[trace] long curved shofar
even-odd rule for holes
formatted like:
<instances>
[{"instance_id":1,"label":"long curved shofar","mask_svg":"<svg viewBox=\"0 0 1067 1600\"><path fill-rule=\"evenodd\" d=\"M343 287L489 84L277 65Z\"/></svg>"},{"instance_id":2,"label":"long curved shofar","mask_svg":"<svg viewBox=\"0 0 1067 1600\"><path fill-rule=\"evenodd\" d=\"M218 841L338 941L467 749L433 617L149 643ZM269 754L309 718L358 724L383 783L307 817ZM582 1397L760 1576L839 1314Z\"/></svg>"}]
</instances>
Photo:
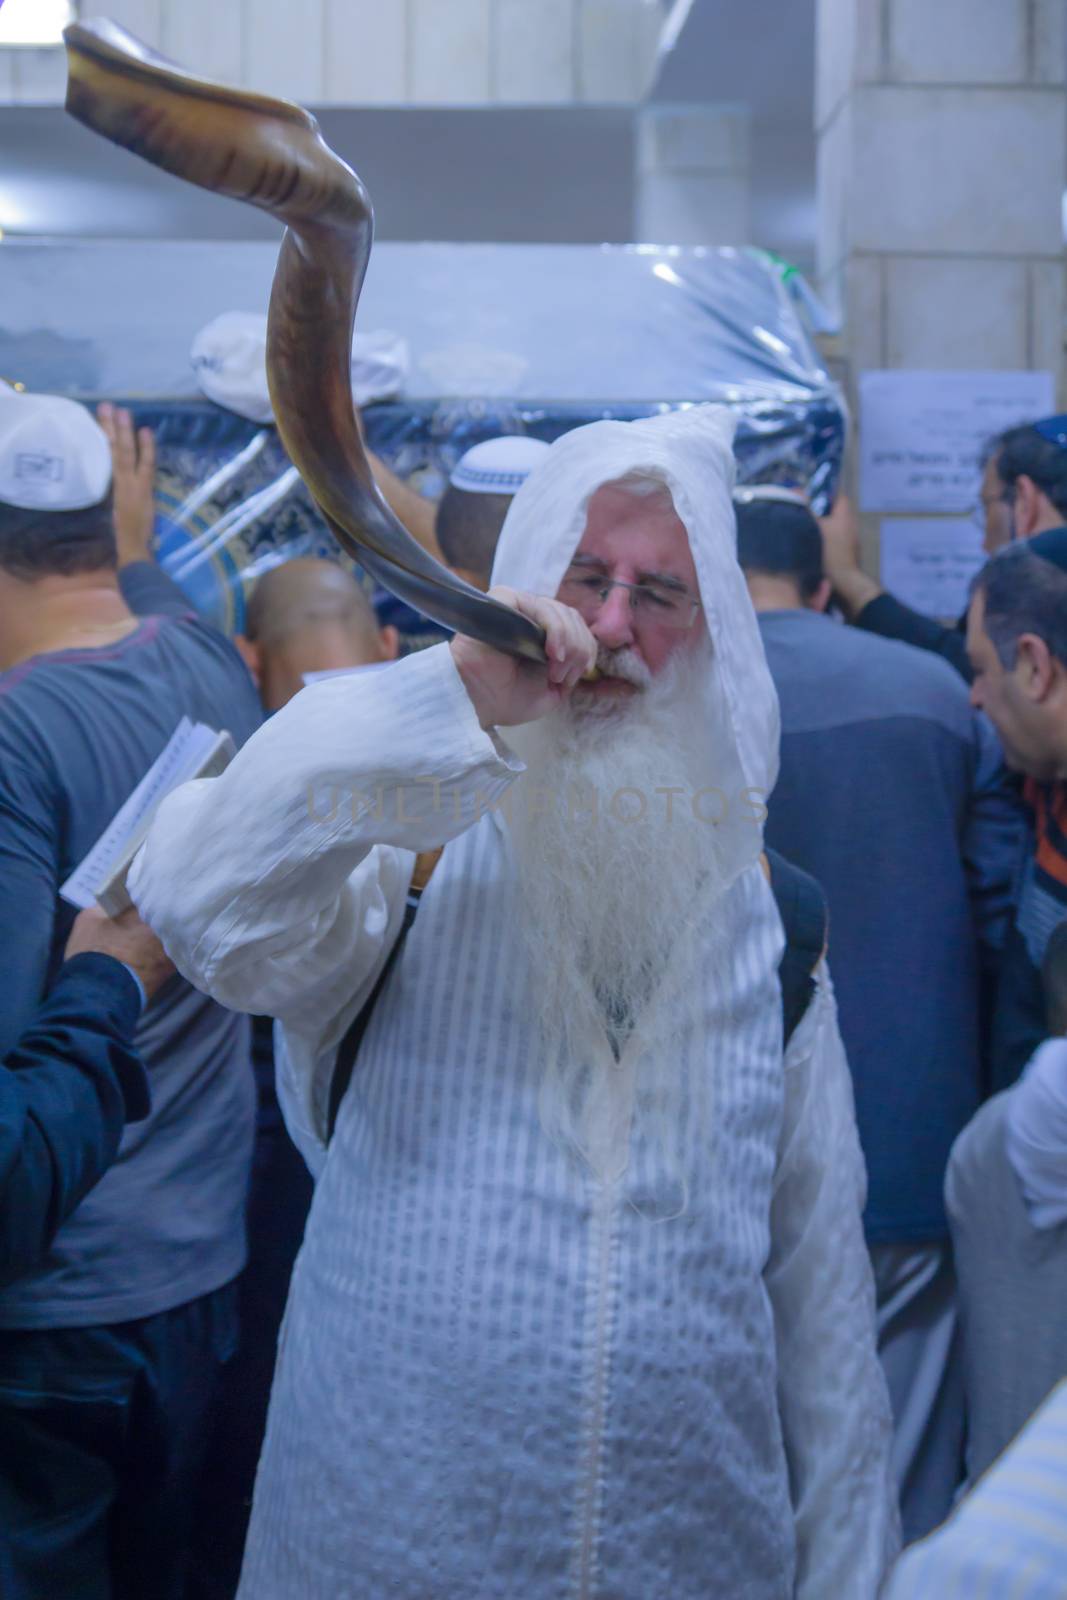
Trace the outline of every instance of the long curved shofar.
<instances>
[{"instance_id":1,"label":"long curved shofar","mask_svg":"<svg viewBox=\"0 0 1067 1600\"><path fill-rule=\"evenodd\" d=\"M371 246L374 219L369 198L360 178L327 146L313 117L294 103L197 79L106 19L66 27L68 70L67 110L90 129L178 177L220 194L256 205L287 225L273 281L268 322L267 373L275 419L284 445L341 546L393 593L447 628L463 632L517 657L544 662L543 630L514 610L489 599L442 566L420 547L387 506L376 486L362 444L351 395L351 335Z\"/></svg>"}]
</instances>

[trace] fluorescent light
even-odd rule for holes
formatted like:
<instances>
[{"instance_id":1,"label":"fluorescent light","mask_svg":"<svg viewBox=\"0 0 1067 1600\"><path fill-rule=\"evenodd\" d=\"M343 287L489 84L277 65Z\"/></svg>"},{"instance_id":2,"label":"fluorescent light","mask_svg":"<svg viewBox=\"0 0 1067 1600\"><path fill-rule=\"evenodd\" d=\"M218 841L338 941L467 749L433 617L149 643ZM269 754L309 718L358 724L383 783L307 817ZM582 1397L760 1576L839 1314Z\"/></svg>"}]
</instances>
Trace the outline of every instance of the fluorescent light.
<instances>
[{"instance_id":1,"label":"fluorescent light","mask_svg":"<svg viewBox=\"0 0 1067 1600\"><path fill-rule=\"evenodd\" d=\"M48 46L61 44L63 29L75 18L75 9L72 0L0 0L0 46Z\"/></svg>"}]
</instances>

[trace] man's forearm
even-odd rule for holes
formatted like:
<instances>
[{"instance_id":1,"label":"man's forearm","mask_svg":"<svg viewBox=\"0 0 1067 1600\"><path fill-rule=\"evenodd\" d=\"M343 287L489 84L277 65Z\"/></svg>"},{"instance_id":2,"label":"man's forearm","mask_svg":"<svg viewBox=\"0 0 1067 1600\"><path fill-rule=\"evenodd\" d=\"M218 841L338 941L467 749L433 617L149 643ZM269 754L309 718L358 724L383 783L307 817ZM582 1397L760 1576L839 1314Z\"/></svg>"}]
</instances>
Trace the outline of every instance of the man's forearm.
<instances>
[{"instance_id":1,"label":"man's forearm","mask_svg":"<svg viewBox=\"0 0 1067 1600\"><path fill-rule=\"evenodd\" d=\"M858 568L850 568L830 574L834 593L847 619L854 623L865 606L884 592L879 584Z\"/></svg>"}]
</instances>

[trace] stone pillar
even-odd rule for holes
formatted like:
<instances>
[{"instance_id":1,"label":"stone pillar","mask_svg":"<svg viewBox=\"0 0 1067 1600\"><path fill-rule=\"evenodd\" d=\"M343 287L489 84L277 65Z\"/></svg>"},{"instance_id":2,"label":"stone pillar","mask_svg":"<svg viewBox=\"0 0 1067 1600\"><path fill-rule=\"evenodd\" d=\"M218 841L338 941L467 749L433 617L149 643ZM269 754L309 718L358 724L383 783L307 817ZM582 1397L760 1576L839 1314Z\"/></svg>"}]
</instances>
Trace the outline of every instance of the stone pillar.
<instances>
[{"instance_id":1,"label":"stone pillar","mask_svg":"<svg viewBox=\"0 0 1067 1600\"><path fill-rule=\"evenodd\" d=\"M745 245L750 238L750 194L749 113L746 107L721 105L652 105L639 112L635 196L635 239L639 242L686 245Z\"/></svg>"},{"instance_id":2,"label":"stone pillar","mask_svg":"<svg viewBox=\"0 0 1067 1600\"><path fill-rule=\"evenodd\" d=\"M856 374L871 368L1051 369L1064 396L1064 273L1062 200L1067 184L1064 0L817 0L816 128L819 223L817 274L820 291L843 315L841 350L854 400ZM874 570L873 528L866 528L864 555Z\"/></svg>"}]
</instances>

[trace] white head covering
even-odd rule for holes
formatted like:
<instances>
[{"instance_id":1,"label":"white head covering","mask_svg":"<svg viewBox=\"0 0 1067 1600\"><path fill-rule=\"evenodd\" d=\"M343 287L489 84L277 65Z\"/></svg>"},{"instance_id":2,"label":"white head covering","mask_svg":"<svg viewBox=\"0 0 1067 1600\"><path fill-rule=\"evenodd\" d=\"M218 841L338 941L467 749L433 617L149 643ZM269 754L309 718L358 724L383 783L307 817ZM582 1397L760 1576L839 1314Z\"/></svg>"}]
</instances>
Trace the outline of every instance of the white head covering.
<instances>
[{"instance_id":1,"label":"white head covering","mask_svg":"<svg viewBox=\"0 0 1067 1600\"><path fill-rule=\"evenodd\" d=\"M0 502L23 509L59 512L84 509L99 503L107 493L111 479L111 454L106 435L85 407L65 397L20 392L6 386L0 390Z\"/></svg>"},{"instance_id":2,"label":"white head covering","mask_svg":"<svg viewBox=\"0 0 1067 1600\"><path fill-rule=\"evenodd\" d=\"M522 435L506 435L483 441L471 447L458 461L450 476L450 482L453 487L469 493L515 494L532 471L548 454L550 446L543 441Z\"/></svg>"},{"instance_id":3,"label":"white head covering","mask_svg":"<svg viewBox=\"0 0 1067 1600\"><path fill-rule=\"evenodd\" d=\"M196 334L191 351L191 362L201 389L210 400L256 423L269 424L274 420L266 376L266 348L267 318L261 314L233 311L220 314ZM400 393L410 365L407 342L387 330L355 333L352 346L352 388L355 402L362 406Z\"/></svg>"},{"instance_id":4,"label":"white head covering","mask_svg":"<svg viewBox=\"0 0 1067 1600\"><path fill-rule=\"evenodd\" d=\"M491 581L529 592L554 595L584 531L587 503L598 488L634 472L659 477L669 486L677 513L688 534L699 583L704 616L712 640L714 660L745 785L768 797L777 778L780 723L777 697L766 662L754 609L736 555L736 523L732 505L734 416L726 407L706 405L634 422L600 421L575 429L557 440L517 493L508 512L497 549Z\"/></svg>"}]
</instances>

